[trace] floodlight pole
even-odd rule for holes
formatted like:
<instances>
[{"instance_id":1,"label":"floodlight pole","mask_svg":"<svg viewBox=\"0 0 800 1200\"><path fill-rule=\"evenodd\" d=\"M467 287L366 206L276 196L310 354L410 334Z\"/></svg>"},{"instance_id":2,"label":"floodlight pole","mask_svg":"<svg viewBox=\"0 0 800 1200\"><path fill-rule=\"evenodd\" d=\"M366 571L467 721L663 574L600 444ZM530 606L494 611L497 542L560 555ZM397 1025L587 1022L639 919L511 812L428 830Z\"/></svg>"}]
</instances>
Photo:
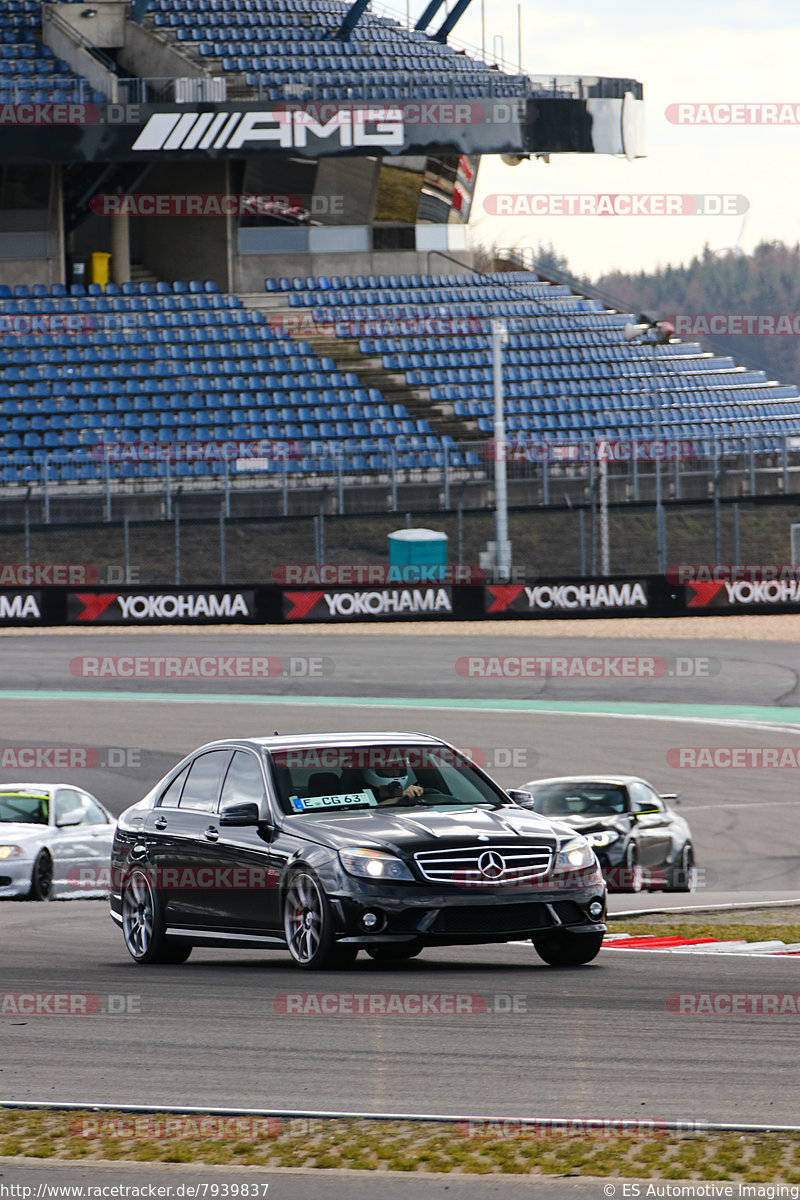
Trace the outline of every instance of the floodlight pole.
<instances>
[{"instance_id":1,"label":"floodlight pole","mask_svg":"<svg viewBox=\"0 0 800 1200\"><path fill-rule=\"evenodd\" d=\"M652 336L643 344L652 346L651 395L651 413L655 437L652 442L655 465L657 570L660 575L666 572L666 532L662 490L662 478L661 461L663 449L658 378L658 366L657 349L659 344L667 343L675 331L670 322L650 320L643 316L638 324L630 323L625 326L625 337L627 341L632 341L648 333Z\"/></svg>"},{"instance_id":2,"label":"floodlight pole","mask_svg":"<svg viewBox=\"0 0 800 1200\"><path fill-rule=\"evenodd\" d=\"M599 473L600 538L600 571L602 576L608 576L610 572L609 519L608 506L608 461L607 456L600 456L598 465Z\"/></svg>"},{"instance_id":3,"label":"floodlight pole","mask_svg":"<svg viewBox=\"0 0 800 1200\"><path fill-rule=\"evenodd\" d=\"M657 357L658 337L655 336L652 343L652 361L651 404L654 422L655 438L656 529L657 551L657 572L663 575L666 570L666 560L665 529L662 490L661 458L660 453L662 444L661 431L660 404L658 385L658 362ZM657 327L653 330L657 334Z\"/></svg>"},{"instance_id":4,"label":"floodlight pole","mask_svg":"<svg viewBox=\"0 0 800 1200\"><path fill-rule=\"evenodd\" d=\"M511 573L511 551L508 534L507 476L506 467L506 442L502 372L502 348L508 337L506 324L503 320L495 319L491 322L492 334L494 395L494 448L495 470L495 517L496 571L499 578L508 579Z\"/></svg>"}]
</instances>

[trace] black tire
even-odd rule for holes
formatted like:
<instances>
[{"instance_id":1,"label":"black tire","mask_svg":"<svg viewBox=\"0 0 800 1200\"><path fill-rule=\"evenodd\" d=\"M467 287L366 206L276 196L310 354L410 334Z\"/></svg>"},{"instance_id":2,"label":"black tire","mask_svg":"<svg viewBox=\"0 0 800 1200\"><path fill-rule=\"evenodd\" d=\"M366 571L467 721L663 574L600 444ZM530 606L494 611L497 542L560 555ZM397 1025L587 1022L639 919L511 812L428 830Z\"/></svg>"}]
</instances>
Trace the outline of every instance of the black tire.
<instances>
[{"instance_id":1,"label":"black tire","mask_svg":"<svg viewBox=\"0 0 800 1200\"><path fill-rule=\"evenodd\" d=\"M336 944L331 909L322 885L309 868L299 868L292 872L287 881L283 902L283 915L284 931L289 952L296 966L306 970L325 970L348 965L356 958L357 947Z\"/></svg>"},{"instance_id":2,"label":"black tire","mask_svg":"<svg viewBox=\"0 0 800 1200\"><path fill-rule=\"evenodd\" d=\"M686 843L683 847L680 855L673 868L669 881L664 890L672 892L690 893L696 891L696 874L693 848L690 843Z\"/></svg>"},{"instance_id":3,"label":"black tire","mask_svg":"<svg viewBox=\"0 0 800 1200\"><path fill-rule=\"evenodd\" d=\"M185 962L191 953L192 943L166 936L162 902L146 873L140 869L134 869L126 880L122 893L121 902L123 935L127 949L134 961L141 965L160 964L179 964Z\"/></svg>"},{"instance_id":4,"label":"black tire","mask_svg":"<svg viewBox=\"0 0 800 1200\"><path fill-rule=\"evenodd\" d=\"M638 860L638 849L634 842L630 842L626 850L624 862L617 870L617 885L612 889L618 892L628 894L641 892L644 888L643 872Z\"/></svg>"},{"instance_id":5,"label":"black tire","mask_svg":"<svg viewBox=\"0 0 800 1200\"><path fill-rule=\"evenodd\" d=\"M52 897L52 887L53 863L48 851L42 849L37 856L33 864L30 889L27 894L27 898L33 901L49 901Z\"/></svg>"},{"instance_id":6,"label":"black tire","mask_svg":"<svg viewBox=\"0 0 800 1200\"><path fill-rule=\"evenodd\" d=\"M420 954L423 948L422 943L411 942L394 945L377 946L366 949L369 956L379 962L406 961Z\"/></svg>"},{"instance_id":7,"label":"black tire","mask_svg":"<svg viewBox=\"0 0 800 1200\"><path fill-rule=\"evenodd\" d=\"M546 935L533 941L534 948L542 959L551 966L580 966L591 962L597 955L602 945L604 935L600 933L558 933Z\"/></svg>"}]
</instances>

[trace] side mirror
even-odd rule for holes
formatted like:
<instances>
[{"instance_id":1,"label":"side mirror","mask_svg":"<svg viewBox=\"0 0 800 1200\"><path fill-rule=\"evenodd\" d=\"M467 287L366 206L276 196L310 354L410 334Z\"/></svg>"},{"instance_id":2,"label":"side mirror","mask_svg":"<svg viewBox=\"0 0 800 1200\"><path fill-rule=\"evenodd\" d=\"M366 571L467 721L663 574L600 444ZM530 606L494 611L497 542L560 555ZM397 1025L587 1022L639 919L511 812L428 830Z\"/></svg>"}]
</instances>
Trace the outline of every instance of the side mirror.
<instances>
[{"instance_id":1,"label":"side mirror","mask_svg":"<svg viewBox=\"0 0 800 1200\"><path fill-rule=\"evenodd\" d=\"M667 803L671 803L675 805L680 805L682 802L682 793L675 793L673 794L661 794L661 799Z\"/></svg>"},{"instance_id":2,"label":"side mirror","mask_svg":"<svg viewBox=\"0 0 800 1200\"><path fill-rule=\"evenodd\" d=\"M646 815L654 815L659 813L662 811L657 806L650 804L643 804L633 813L634 817Z\"/></svg>"},{"instance_id":3,"label":"side mirror","mask_svg":"<svg viewBox=\"0 0 800 1200\"><path fill-rule=\"evenodd\" d=\"M507 794L514 802L523 807L535 809L535 798L533 793L523 789L508 789Z\"/></svg>"},{"instance_id":4,"label":"side mirror","mask_svg":"<svg viewBox=\"0 0 800 1200\"><path fill-rule=\"evenodd\" d=\"M261 820L259 806L254 802L244 802L236 804L228 805L222 809L219 819L219 826L236 826L240 827L257 826Z\"/></svg>"},{"instance_id":5,"label":"side mirror","mask_svg":"<svg viewBox=\"0 0 800 1200\"><path fill-rule=\"evenodd\" d=\"M58 828L74 827L80 825L83 819L83 815L79 810L74 810L63 815L61 819L57 820L56 824Z\"/></svg>"}]
</instances>

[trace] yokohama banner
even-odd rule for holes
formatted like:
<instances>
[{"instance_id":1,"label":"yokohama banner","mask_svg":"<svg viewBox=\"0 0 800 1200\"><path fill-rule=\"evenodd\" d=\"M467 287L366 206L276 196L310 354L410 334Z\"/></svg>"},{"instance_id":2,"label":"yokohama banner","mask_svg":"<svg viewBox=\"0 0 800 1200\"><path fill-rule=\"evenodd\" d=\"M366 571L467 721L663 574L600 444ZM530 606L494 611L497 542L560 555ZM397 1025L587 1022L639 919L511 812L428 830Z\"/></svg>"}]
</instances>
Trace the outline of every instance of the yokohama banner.
<instances>
[{"instance_id":1,"label":"yokohama banner","mask_svg":"<svg viewBox=\"0 0 800 1200\"><path fill-rule=\"evenodd\" d=\"M649 596L650 587L647 577L632 578L611 578L599 580L582 579L573 581L549 580L527 584L505 584L487 585L484 590L487 616L511 615L536 618L559 616L581 617L592 616L643 615L652 611Z\"/></svg>"},{"instance_id":2,"label":"yokohama banner","mask_svg":"<svg viewBox=\"0 0 800 1200\"><path fill-rule=\"evenodd\" d=\"M87 625L112 624L246 623L256 620L255 591L185 589L187 590L163 590L103 592L70 591L66 595L66 623Z\"/></svg>"},{"instance_id":3,"label":"yokohama banner","mask_svg":"<svg viewBox=\"0 0 800 1200\"><path fill-rule=\"evenodd\" d=\"M420 587L388 587L372 590L315 590L303 591L285 590L283 597L283 611L285 621L323 621L427 618L438 619L454 616L453 588L448 587L424 586Z\"/></svg>"}]
</instances>

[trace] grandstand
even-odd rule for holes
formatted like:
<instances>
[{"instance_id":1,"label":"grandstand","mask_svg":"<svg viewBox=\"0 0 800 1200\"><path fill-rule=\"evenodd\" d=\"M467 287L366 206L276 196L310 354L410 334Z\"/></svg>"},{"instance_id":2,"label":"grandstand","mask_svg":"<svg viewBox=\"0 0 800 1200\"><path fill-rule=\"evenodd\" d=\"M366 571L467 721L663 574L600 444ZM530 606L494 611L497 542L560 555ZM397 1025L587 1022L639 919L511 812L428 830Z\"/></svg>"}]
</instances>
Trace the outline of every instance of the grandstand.
<instances>
[{"instance_id":1,"label":"grandstand","mask_svg":"<svg viewBox=\"0 0 800 1200\"><path fill-rule=\"evenodd\" d=\"M87 79L73 72L68 62L56 56L50 48L42 43L40 30L41 6L38 0L5 0L0 13L0 104L36 103L84 101L105 104L107 96L93 88Z\"/></svg>"},{"instance_id":2,"label":"grandstand","mask_svg":"<svg viewBox=\"0 0 800 1200\"><path fill-rule=\"evenodd\" d=\"M772 451L798 427L799 392L677 338L657 348L658 419L654 411L653 353L623 339L627 315L530 272L478 273L463 236L482 154L637 153L634 134L642 87L631 80L561 79L547 82L488 63L448 44L447 37L335 0L98 0L90 6L6 0L0 19L4 53L0 90L10 113L0 127L4 185L0 194L0 478L5 488L158 488L167 475L204 490L237 481L260 488L328 479L434 478L444 469L467 479L492 478L485 447L492 436L491 318L503 317L511 334L503 355L508 434L512 440L751 437L757 450ZM199 217L129 215L103 206L107 197L263 193L300 197L298 206ZM222 459L202 455L203 443L264 444L264 453ZM78 267L110 252L111 278L81 282ZM37 120L37 104L84 104L77 117ZM464 100L462 124L436 102ZM433 101L434 120L420 118L421 101ZM333 106L335 120L312 107L318 100ZM503 119L483 120L489 102Z\"/></svg>"}]
</instances>

